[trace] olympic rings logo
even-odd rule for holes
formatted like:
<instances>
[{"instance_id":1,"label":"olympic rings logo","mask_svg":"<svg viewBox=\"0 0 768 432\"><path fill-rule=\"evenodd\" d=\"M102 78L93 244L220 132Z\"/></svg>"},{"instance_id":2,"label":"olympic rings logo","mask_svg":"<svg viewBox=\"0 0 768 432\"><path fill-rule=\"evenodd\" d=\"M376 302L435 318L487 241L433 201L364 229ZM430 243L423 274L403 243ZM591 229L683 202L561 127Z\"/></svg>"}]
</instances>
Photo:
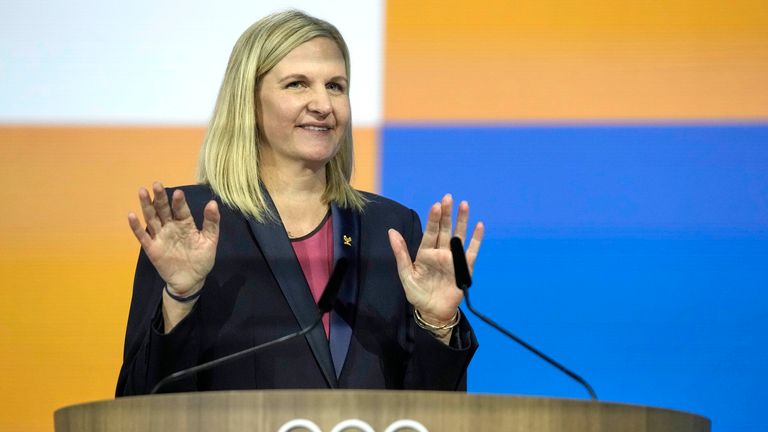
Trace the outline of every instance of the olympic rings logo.
<instances>
[{"instance_id":1,"label":"olympic rings logo","mask_svg":"<svg viewBox=\"0 0 768 432\"><path fill-rule=\"evenodd\" d=\"M289 432L299 430L306 430L310 432L323 432L317 424L307 419L293 419L282 425L277 432ZM335 425L330 432L343 432L352 430L366 432L375 432L372 426L362 420L356 419L347 419ZM402 419L394 422L387 427L383 432L397 432L403 430L414 430L418 432L429 432L427 428L417 421L408 419Z\"/></svg>"}]
</instances>

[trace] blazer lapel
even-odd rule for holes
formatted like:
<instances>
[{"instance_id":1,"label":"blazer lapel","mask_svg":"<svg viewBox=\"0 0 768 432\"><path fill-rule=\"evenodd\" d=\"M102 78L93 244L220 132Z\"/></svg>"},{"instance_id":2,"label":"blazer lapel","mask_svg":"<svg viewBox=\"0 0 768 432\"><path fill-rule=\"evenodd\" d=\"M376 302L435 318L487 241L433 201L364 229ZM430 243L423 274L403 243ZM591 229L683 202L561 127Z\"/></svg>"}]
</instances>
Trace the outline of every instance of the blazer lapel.
<instances>
[{"instance_id":1,"label":"blazer lapel","mask_svg":"<svg viewBox=\"0 0 768 432\"><path fill-rule=\"evenodd\" d=\"M333 229L333 240L334 266L341 257L345 257L348 261L349 266L338 295L337 302L330 318L330 348L337 379L340 375L348 352L351 339L358 296L358 270L359 266L358 259L360 237L360 214L351 210L340 208L333 202L331 206Z\"/></svg>"},{"instance_id":2,"label":"blazer lapel","mask_svg":"<svg viewBox=\"0 0 768 432\"><path fill-rule=\"evenodd\" d=\"M261 251L291 308L301 328L305 328L318 319L319 312L310 291L302 270L299 264L282 223L278 221L270 221L263 223L259 223L247 217L249 226ZM305 336L330 388L338 388L338 381L325 332L322 325L318 325L309 333ZM267 200L272 210L277 215L272 199L267 195Z\"/></svg>"}]
</instances>

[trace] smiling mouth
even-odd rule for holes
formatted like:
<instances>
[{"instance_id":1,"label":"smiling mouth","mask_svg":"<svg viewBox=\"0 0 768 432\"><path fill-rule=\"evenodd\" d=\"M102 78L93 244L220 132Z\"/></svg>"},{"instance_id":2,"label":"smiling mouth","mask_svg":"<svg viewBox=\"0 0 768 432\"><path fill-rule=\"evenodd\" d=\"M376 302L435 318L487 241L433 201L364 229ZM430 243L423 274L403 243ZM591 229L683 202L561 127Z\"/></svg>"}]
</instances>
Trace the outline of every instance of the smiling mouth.
<instances>
[{"instance_id":1,"label":"smiling mouth","mask_svg":"<svg viewBox=\"0 0 768 432\"><path fill-rule=\"evenodd\" d=\"M301 125L300 128L311 131L328 131L332 128L320 126L305 125Z\"/></svg>"}]
</instances>

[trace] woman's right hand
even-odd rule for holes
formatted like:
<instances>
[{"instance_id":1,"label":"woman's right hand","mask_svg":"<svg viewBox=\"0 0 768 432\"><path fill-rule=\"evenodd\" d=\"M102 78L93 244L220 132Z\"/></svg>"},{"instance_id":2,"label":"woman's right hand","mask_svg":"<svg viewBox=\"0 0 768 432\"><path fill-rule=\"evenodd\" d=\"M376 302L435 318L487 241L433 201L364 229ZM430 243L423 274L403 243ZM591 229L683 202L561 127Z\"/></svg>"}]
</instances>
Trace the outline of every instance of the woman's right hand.
<instances>
[{"instance_id":1,"label":"woman's right hand","mask_svg":"<svg viewBox=\"0 0 768 432\"><path fill-rule=\"evenodd\" d=\"M139 191L139 199L147 229L143 228L137 215L131 211L128 216L129 224L135 236L140 243L145 253L167 285L169 291L176 295L184 297L194 294L201 289L214 263L219 235L220 214L216 201L209 201L204 210L204 218L202 230L198 230L184 196L182 190L175 190L170 204L165 190L161 183L155 182L153 186L154 202L150 198L149 192L143 186Z\"/></svg>"}]
</instances>

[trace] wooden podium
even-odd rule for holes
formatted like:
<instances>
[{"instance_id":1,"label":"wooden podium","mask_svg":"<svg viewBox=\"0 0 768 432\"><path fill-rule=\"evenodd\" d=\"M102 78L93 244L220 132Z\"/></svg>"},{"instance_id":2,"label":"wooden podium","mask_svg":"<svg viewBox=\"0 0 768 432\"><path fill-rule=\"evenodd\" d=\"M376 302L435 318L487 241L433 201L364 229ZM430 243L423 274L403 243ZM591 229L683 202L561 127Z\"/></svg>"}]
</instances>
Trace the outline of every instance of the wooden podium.
<instances>
[{"instance_id":1,"label":"wooden podium","mask_svg":"<svg viewBox=\"0 0 768 432\"><path fill-rule=\"evenodd\" d=\"M237 391L185 393L130 397L63 407L55 412L55 432L202 431L249 431L270 432L337 431L392 432L399 431L460 432L509 431L532 432L710 432L710 420L698 415L658 408L602 402L548 398L471 394L451 392L340 390L273 390L269 391ZM413 420L411 429L398 426L409 423L397 420Z\"/></svg>"}]
</instances>

